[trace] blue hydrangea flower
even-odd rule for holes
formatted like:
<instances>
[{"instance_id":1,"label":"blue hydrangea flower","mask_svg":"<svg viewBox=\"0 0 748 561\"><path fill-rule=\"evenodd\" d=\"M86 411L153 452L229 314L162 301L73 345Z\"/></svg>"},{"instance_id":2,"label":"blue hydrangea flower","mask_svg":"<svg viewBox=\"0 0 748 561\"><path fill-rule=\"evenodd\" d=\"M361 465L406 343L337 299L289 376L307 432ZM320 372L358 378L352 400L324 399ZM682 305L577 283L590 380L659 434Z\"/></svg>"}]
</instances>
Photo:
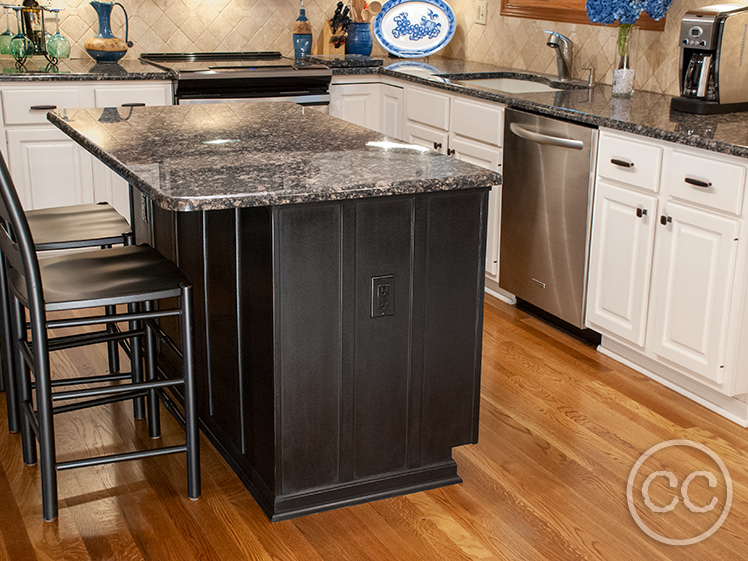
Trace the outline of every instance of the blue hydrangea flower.
<instances>
[{"instance_id":1,"label":"blue hydrangea flower","mask_svg":"<svg viewBox=\"0 0 748 561\"><path fill-rule=\"evenodd\" d=\"M587 13L591 22L597 23L610 24L616 23L621 24L634 24L643 10L645 12L655 19L662 19L672 3L672 0L586 0L586 7Z\"/></svg>"}]
</instances>

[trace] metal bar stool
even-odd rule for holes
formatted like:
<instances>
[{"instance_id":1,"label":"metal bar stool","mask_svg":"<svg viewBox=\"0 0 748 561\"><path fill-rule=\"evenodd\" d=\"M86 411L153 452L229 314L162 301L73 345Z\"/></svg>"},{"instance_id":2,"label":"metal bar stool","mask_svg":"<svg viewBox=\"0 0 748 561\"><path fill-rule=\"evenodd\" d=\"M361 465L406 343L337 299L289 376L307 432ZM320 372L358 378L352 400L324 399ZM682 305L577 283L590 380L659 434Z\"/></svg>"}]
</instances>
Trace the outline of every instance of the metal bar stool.
<instances>
[{"instance_id":1,"label":"metal bar stool","mask_svg":"<svg viewBox=\"0 0 748 561\"><path fill-rule=\"evenodd\" d=\"M191 286L176 265L149 246L128 246L74 253L42 260L38 259L30 229L4 160L0 157L0 247L8 263L8 284L11 294L18 379L21 391L23 456L26 464L36 464L38 439L44 520L56 519L58 512L57 471L182 452L187 456L188 497L195 499L200 496L199 437L195 407ZM173 386L183 386L184 413L174 416L185 425L186 444L61 462L57 462L55 450L54 415L145 395L148 402L149 434L154 438L160 435L158 416L158 394ZM145 381L111 384L111 375L85 377L52 381L49 351L129 338L135 336L143 337L146 356ZM181 345L173 347L183 358L183 372L180 378L159 378L155 369L154 331L165 342L171 342L154 320L169 316L180 317ZM123 322L142 322L142 331L113 332L106 330L50 338L47 330ZM72 317L58 320L46 317L48 312L77 310L130 304L143 305L144 310ZM152 303L165 299L177 299L179 306L161 309ZM63 389L69 384L87 384L83 389ZM29 313L30 325L25 322L26 309ZM62 401L69 402L64 405L53 405Z\"/></svg>"},{"instance_id":2,"label":"metal bar stool","mask_svg":"<svg viewBox=\"0 0 748 561\"><path fill-rule=\"evenodd\" d=\"M120 244L131 245L133 235L129 224L118 212L107 203L76 205L28 211L26 215L35 244L36 251L64 250L77 248L96 247L105 248ZM14 368L13 359L13 346L10 335L11 331L10 303L7 285L7 273L5 261L0 260L0 306L2 310L0 333L2 340L2 359L0 377L0 391L6 391L9 430L17 433L20 429L20 415L15 381L11 374ZM108 342L109 364L110 373L119 373L119 355L117 341ZM139 347L133 345L136 355L133 359L133 376L137 379L141 379ZM134 404L136 418L144 418L144 407L141 399ZM107 327L111 332L115 332L116 326L112 324Z\"/></svg>"}]
</instances>

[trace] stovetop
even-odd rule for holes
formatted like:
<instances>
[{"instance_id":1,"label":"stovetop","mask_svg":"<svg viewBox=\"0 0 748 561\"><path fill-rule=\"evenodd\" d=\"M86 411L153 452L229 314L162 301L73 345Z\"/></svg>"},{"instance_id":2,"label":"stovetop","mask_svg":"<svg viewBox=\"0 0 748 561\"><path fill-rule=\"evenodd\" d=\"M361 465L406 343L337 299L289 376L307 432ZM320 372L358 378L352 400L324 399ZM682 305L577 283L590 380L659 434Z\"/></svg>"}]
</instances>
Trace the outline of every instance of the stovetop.
<instances>
[{"instance_id":1,"label":"stovetop","mask_svg":"<svg viewBox=\"0 0 748 561\"><path fill-rule=\"evenodd\" d=\"M223 77L236 76L260 72L285 73L307 72L332 73L326 66L316 63L310 63L295 59L282 56L280 52L272 51L251 52L211 52L189 53L144 53L139 56L141 60L163 69L177 72L180 76L198 73L205 75L212 75Z\"/></svg>"}]
</instances>

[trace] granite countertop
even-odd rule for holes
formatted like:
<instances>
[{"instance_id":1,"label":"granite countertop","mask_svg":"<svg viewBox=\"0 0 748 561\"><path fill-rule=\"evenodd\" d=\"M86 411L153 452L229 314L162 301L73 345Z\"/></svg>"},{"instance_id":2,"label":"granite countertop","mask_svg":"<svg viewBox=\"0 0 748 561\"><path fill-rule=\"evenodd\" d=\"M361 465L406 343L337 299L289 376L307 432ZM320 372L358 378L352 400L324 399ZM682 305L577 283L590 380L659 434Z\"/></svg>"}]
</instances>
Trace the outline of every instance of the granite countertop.
<instances>
[{"instance_id":1,"label":"granite countertop","mask_svg":"<svg viewBox=\"0 0 748 561\"><path fill-rule=\"evenodd\" d=\"M249 206L261 206L488 187L500 184L500 175L435 152L390 139L380 134L290 102L220 104L60 110L47 114L50 121L163 208L178 211L221 209Z\"/></svg>"},{"instance_id":2,"label":"granite countertop","mask_svg":"<svg viewBox=\"0 0 748 561\"><path fill-rule=\"evenodd\" d=\"M450 74L466 80L478 73L496 73L503 77L527 77L528 73L487 64L433 56L422 59L384 59L383 67L355 65L347 68L342 57L333 70L334 75L379 74L500 103L516 108L582 123L624 131L644 136L742 157L748 157L748 112L706 116L670 111L671 96L637 90L631 100L612 98L610 85L597 84L591 89L579 88L585 82L575 82L572 89L547 93L507 94L481 87L461 85L457 77L446 79L431 74ZM542 81L553 86L564 86L552 76L539 75Z\"/></svg>"},{"instance_id":3,"label":"granite countertop","mask_svg":"<svg viewBox=\"0 0 748 561\"><path fill-rule=\"evenodd\" d=\"M79 81L102 80L171 80L173 77L171 73L142 62L137 59L130 59L126 57L117 63L97 63L90 58L80 59L64 59L59 62L57 68L50 66L47 60L42 56L35 56L27 61L24 70L20 70L15 67L15 62L12 57L2 55L0 59L0 81Z\"/></svg>"}]
</instances>

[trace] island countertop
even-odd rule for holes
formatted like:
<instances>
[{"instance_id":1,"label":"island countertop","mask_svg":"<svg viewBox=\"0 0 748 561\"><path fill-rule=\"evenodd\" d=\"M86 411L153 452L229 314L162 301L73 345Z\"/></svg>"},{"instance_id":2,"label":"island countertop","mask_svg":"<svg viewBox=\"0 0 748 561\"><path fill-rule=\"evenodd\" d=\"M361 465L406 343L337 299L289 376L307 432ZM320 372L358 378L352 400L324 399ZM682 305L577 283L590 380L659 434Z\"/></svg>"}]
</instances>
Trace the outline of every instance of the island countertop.
<instances>
[{"instance_id":1,"label":"island countertop","mask_svg":"<svg viewBox=\"0 0 748 561\"><path fill-rule=\"evenodd\" d=\"M47 114L50 121L164 209L182 211L278 205L460 189L485 188L500 184L500 175L423 148L390 139L380 134L290 102L228 104L60 110Z\"/></svg>"}]
</instances>

